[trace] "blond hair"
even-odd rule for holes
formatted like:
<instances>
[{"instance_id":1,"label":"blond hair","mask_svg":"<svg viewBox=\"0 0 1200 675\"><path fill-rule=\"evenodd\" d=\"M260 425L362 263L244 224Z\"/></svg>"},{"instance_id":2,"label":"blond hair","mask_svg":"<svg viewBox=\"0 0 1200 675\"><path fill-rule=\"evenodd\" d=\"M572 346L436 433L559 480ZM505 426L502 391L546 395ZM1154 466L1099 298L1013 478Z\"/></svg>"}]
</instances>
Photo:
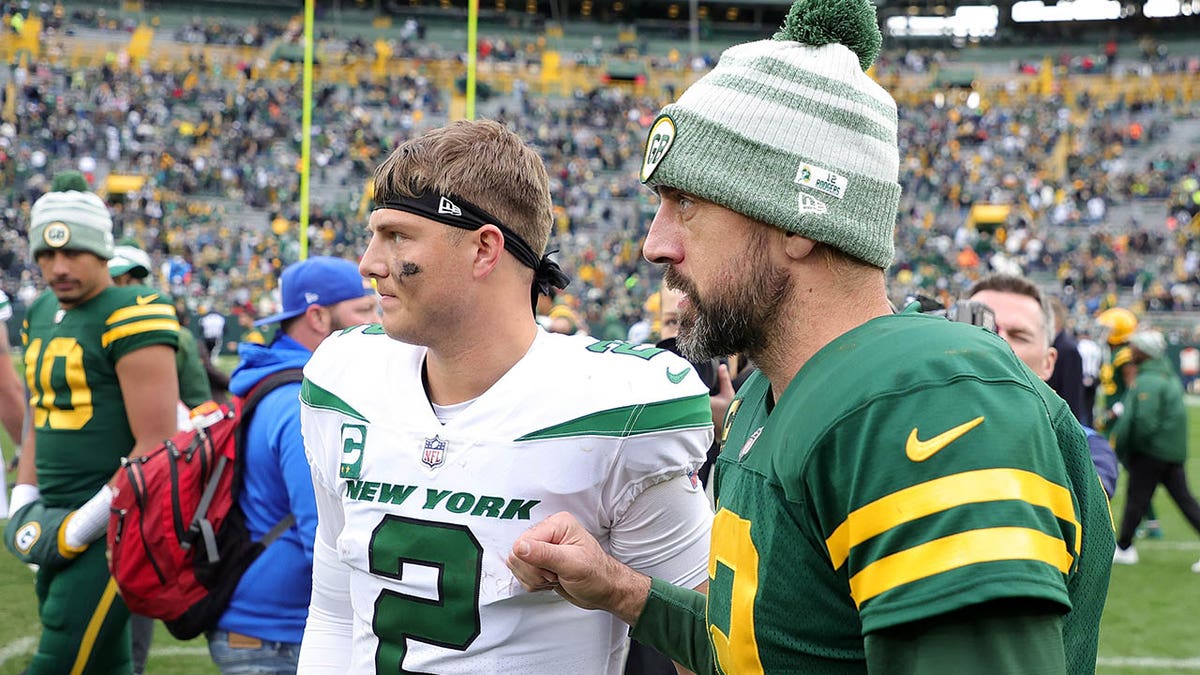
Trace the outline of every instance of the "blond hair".
<instances>
[{"instance_id":1,"label":"blond hair","mask_svg":"<svg viewBox=\"0 0 1200 675\"><path fill-rule=\"evenodd\" d=\"M544 255L552 226L553 218L548 176L540 156L516 135L497 122L486 120L456 122L428 132L399 146L374 172L374 200L379 203L398 197L418 197L428 190L460 197L489 213L522 238L539 257Z\"/></svg>"}]
</instances>

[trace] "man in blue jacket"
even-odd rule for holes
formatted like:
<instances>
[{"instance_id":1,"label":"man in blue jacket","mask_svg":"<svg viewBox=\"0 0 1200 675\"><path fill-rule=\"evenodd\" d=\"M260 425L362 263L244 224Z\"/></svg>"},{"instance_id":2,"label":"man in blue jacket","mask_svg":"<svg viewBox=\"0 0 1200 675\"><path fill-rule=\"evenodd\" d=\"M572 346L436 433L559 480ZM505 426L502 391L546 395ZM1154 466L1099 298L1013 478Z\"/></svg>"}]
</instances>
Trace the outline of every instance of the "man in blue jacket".
<instances>
[{"instance_id":1,"label":"man in blue jacket","mask_svg":"<svg viewBox=\"0 0 1200 675\"><path fill-rule=\"evenodd\" d=\"M296 523L261 554L245 573L216 629L207 634L210 654L224 675L243 673L295 673L310 597L314 540L317 517L310 475L300 430L299 382L281 386L262 399L246 433L244 487L238 498L252 539L260 539L275 525L292 513ZM320 342L334 331L377 320L375 293L352 262L330 257L315 257L286 267L279 282L283 311L258 321L256 325L281 324L270 346L247 343L239 345L241 360L231 377L230 392L243 397L264 378L282 370L303 368Z\"/></svg>"}]
</instances>

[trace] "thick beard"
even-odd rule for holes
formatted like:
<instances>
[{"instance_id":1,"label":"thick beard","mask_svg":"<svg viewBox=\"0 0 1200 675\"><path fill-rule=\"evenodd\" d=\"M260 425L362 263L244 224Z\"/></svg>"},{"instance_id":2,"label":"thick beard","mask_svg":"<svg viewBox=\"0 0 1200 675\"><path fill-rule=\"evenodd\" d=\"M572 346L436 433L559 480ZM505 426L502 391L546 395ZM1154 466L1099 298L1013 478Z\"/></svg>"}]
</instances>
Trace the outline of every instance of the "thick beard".
<instances>
[{"instance_id":1,"label":"thick beard","mask_svg":"<svg viewBox=\"0 0 1200 675\"><path fill-rule=\"evenodd\" d=\"M765 351L780 307L792 289L792 279L784 270L769 267L763 249L755 248L746 266L747 274L737 275L727 271L721 275L724 286L715 290L702 300L691 282L669 268L663 278L670 287L679 289L687 295L688 303L680 313L677 344L683 356L694 363L741 353L756 358Z\"/></svg>"}]
</instances>

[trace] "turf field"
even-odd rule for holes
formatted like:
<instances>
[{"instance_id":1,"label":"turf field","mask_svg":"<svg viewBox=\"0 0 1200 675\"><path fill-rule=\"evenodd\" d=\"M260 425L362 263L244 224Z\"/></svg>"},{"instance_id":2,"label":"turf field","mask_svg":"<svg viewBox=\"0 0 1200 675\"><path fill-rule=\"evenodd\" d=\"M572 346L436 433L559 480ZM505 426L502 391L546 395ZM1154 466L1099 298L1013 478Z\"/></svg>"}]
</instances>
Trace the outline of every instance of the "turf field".
<instances>
[{"instance_id":1,"label":"turf field","mask_svg":"<svg viewBox=\"0 0 1200 675\"><path fill-rule=\"evenodd\" d=\"M39 626L33 589L34 573L24 566L6 550L0 550L0 609L0 652L0 675L15 675L23 669L34 649L39 631ZM181 642L173 639L160 623L157 628L146 672L156 675L215 675L219 672L211 662L204 639ZM13 456L13 450L5 432L0 431L6 461ZM15 474L9 473L7 483L11 486Z\"/></svg>"},{"instance_id":2,"label":"turf field","mask_svg":"<svg viewBox=\"0 0 1200 675\"><path fill-rule=\"evenodd\" d=\"M1115 567L1101 631L1098 674L1163 675L1170 673L1200 673L1200 640L1194 639L1200 623L1200 574L1192 573L1188 567L1200 557L1200 538L1191 530L1162 489L1154 499L1166 535L1161 541L1140 540L1137 545L1142 561L1134 567ZM20 672L33 649L39 631L32 587L33 574L5 551L0 551L0 652L0 675L14 675ZM218 672L209 660L204 639L182 642L175 640L159 625L146 672L155 675L200 675ZM1191 459L1188 468L1194 492L1200 490L1200 400L1189 407ZM1123 485L1111 508L1119 519L1122 506ZM5 459L12 457L11 444L0 430ZM234 364L222 363L227 370Z\"/></svg>"}]
</instances>

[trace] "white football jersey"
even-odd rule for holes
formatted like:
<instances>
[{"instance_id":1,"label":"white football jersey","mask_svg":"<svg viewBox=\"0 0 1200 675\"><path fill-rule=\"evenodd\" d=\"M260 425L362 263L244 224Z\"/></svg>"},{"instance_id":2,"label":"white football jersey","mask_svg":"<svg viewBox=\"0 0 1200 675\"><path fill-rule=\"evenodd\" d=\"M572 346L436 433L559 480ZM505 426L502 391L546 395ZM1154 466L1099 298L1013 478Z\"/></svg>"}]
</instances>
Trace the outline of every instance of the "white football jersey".
<instances>
[{"instance_id":1,"label":"white football jersey","mask_svg":"<svg viewBox=\"0 0 1200 675\"><path fill-rule=\"evenodd\" d=\"M606 612L579 610L551 591L527 593L504 564L516 538L534 524L559 511L570 511L616 558L645 573L690 588L707 579L709 518L690 519L703 527L671 526L709 505L693 474L704 460L713 433L708 391L686 360L659 348L539 332L528 353L488 390L444 425L438 420L425 393L422 375L425 349L391 340L376 326L351 328L324 341L304 370L302 426L320 509L313 604L326 580L347 589L353 645L341 645L349 673L621 673L629 628ZM638 495L664 481L679 481L683 488L653 516L662 535L652 539L623 521ZM331 521L337 528L326 548L337 553L333 568L322 563L322 532Z\"/></svg>"}]
</instances>

